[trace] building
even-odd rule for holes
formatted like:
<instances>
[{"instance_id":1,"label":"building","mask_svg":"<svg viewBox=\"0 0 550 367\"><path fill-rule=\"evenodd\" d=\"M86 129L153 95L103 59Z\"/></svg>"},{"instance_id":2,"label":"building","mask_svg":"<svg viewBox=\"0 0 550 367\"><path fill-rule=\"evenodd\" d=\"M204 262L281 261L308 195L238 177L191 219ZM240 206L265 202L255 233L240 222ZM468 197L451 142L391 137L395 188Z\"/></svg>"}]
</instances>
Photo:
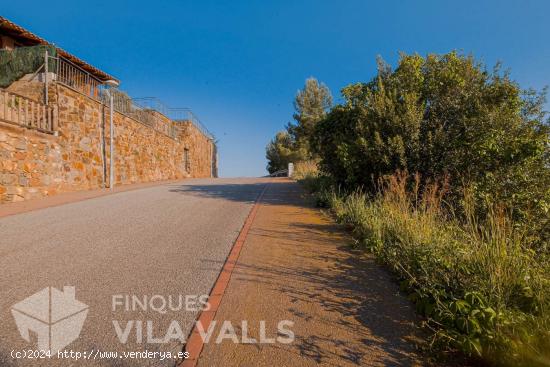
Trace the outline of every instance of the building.
<instances>
[{"instance_id":1,"label":"building","mask_svg":"<svg viewBox=\"0 0 550 367\"><path fill-rule=\"evenodd\" d=\"M155 98L133 99L119 89L108 87L120 83L118 79L59 48L8 20L0 16L0 202L10 202L51 195L61 192L108 187L110 180L110 94L113 98L114 146L113 179L116 185L191 177L217 177L217 150L213 137L188 108L168 108Z\"/></svg>"}]
</instances>

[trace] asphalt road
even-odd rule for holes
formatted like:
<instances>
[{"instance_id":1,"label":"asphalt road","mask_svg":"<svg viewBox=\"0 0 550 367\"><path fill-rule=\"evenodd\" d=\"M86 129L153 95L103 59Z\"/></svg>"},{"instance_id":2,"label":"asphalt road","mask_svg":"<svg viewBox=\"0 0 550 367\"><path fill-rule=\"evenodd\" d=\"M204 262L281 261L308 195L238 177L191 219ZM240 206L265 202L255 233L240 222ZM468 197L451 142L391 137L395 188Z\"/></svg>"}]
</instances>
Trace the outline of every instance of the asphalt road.
<instances>
[{"instance_id":1,"label":"asphalt road","mask_svg":"<svg viewBox=\"0 0 550 367\"><path fill-rule=\"evenodd\" d=\"M196 179L115 194L7 217L0 220L0 365L5 366L79 365L120 366L174 365L174 360L123 358L99 359L98 350L104 352L157 351L177 353L183 346L178 339L179 335L187 336L197 312L192 310L198 305L193 296L207 295L216 279L227 255L243 224L254 201L266 183L266 179ZM89 307L79 338L64 348L69 351L87 353L88 360L12 358L12 352L37 349L37 336L32 333L30 344L21 337L12 313L13 306L47 287L54 287L62 291L64 286L74 286L76 299ZM53 316L54 311L71 313L70 307L55 304L52 290L50 322L55 322L50 340L56 339L55 326L59 326L62 335L69 337L66 325L56 321L61 317Z\"/></svg>"}]
</instances>

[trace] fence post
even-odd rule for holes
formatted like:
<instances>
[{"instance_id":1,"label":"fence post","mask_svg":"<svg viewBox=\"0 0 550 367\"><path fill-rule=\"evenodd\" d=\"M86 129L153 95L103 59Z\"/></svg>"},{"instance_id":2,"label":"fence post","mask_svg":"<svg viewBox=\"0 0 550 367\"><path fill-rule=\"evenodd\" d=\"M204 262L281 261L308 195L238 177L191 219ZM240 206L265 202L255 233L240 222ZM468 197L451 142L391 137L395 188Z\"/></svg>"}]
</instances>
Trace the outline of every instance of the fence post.
<instances>
[{"instance_id":1,"label":"fence post","mask_svg":"<svg viewBox=\"0 0 550 367\"><path fill-rule=\"evenodd\" d=\"M45 73L44 81L45 83L45 104L48 105L48 65L49 61L48 52L46 49L45 54L45 69L44 67Z\"/></svg>"},{"instance_id":2,"label":"fence post","mask_svg":"<svg viewBox=\"0 0 550 367\"><path fill-rule=\"evenodd\" d=\"M40 128L44 129L48 129L47 125L48 121L47 114L47 106L45 105L43 106L42 107L42 117L41 124Z\"/></svg>"},{"instance_id":3,"label":"fence post","mask_svg":"<svg viewBox=\"0 0 550 367\"><path fill-rule=\"evenodd\" d=\"M24 105L25 110L24 115L25 121L25 125L31 126L30 125L30 121L28 116L29 114L29 100L25 99L25 107Z\"/></svg>"},{"instance_id":4,"label":"fence post","mask_svg":"<svg viewBox=\"0 0 550 367\"><path fill-rule=\"evenodd\" d=\"M54 105L53 108L53 117L52 126L52 130L57 137L58 131L58 120L57 105Z\"/></svg>"},{"instance_id":5,"label":"fence post","mask_svg":"<svg viewBox=\"0 0 550 367\"><path fill-rule=\"evenodd\" d=\"M34 101L31 101L30 108L30 121L29 125L32 126L36 125L35 124L35 105Z\"/></svg>"}]
</instances>

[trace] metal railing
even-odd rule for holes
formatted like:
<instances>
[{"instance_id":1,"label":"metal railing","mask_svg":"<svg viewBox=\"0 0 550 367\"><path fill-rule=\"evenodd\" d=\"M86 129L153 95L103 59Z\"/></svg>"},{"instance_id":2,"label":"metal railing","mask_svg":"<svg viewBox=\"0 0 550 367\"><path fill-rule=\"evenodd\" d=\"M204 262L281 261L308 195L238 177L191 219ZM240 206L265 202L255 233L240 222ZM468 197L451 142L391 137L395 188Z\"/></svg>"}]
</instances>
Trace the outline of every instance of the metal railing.
<instances>
[{"instance_id":1,"label":"metal railing","mask_svg":"<svg viewBox=\"0 0 550 367\"><path fill-rule=\"evenodd\" d=\"M162 102L161 100L156 97L140 97L136 98L133 98L133 101L144 108L157 111L166 116L168 116L168 113L169 107Z\"/></svg>"},{"instance_id":2,"label":"metal railing","mask_svg":"<svg viewBox=\"0 0 550 367\"><path fill-rule=\"evenodd\" d=\"M56 81L72 88L88 96L97 100L101 97L102 81L73 63L61 57L55 58L57 64L55 73L57 73L55 77Z\"/></svg>"},{"instance_id":3,"label":"metal railing","mask_svg":"<svg viewBox=\"0 0 550 367\"><path fill-rule=\"evenodd\" d=\"M214 135L205 127L197 116L193 113L191 109L187 108L170 108L168 112L168 116L175 122L188 121L192 123L198 130L210 140L214 141L215 139Z\"/></svg>"},{"instance_id":4,"label":"metal railing","mask_svg":"<svg viewBox=\"0 0 550 367\"><path fill-rule=\"evenodd\" d=\"M209 139L215 141L214 137L195 114L188 108L171 108L155 97L131 98L125 93L113 88L114 108L117 112L124 114L169 136L175 139L177 135L178 131L179 122L186 121L190 122L203 134ZM109 99L104 91L104 87L102 81L73 63L61 57L56 57L56 71L55 80L107 105L109 104Z\"/></svg>"},{"instance_id":5,"label":"metal railing","mask_svg":"<svg viewBox=\"0 0 550 367\"><path fill-rule=\"evenodd\" d=\"M215 140L214 136L209 131L200 120L192 111L190 108L175 108L169 107L156 97L142 97L131 99L134 104L146 111L156 111L177 124L186 121L190 122L204 135L211 140Z\"/></svg>"},{"instance_id":6,"label":"metal railing","mask_svg":"<svg viewBox=\"0 0 550 367\"><path fill-rule=\"evenodd\" d=\"M57 106L46 106L46 105L23 96L0 89L0 121L1 121L41 131L41 132L52 133L57 129Z\"/></svg>"},{"instance_id":7,"label":"metal railing","mask_svg":"<svg viewBox=\"0 0 550 367\"><path fill-rule=\"evenodd\" d=\"M113 93L113 104L114 110L156 130L176 140L178 132L176 128L175 123L156 110L148 107L140 103L139 99L134 99L128 96L126 93L116 89L109 90ZM100 94L100 101L104 104L108 106L110 102L110 97L104 90Z\"/></svg>"}]
</instances>

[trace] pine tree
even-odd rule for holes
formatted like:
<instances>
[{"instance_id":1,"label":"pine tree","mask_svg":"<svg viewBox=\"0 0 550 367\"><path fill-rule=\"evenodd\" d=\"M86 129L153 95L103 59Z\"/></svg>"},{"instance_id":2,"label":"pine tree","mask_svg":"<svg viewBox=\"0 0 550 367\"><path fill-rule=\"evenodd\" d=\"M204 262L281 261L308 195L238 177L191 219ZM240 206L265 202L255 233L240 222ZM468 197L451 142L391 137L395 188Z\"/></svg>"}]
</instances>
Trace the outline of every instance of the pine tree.
<instances>
[{"instance_id":1,"label":"pine tree","mask_svg":"<svg viewBox=\"0 0 550 367\"><path fill-rule=\"evenodd\" d=\"M303 160L312 158L312 153L310 147L312 135L313 136L315 125L325 117L327 112L332 107L332 96L329 89L324 83L319 83L316 78L311 77L306 80L304 88L298 91L294 103L295 112L293 117L296 122L288 124L287 129L294 143L296 153L299 159Z\"/></svg>"}]
</instances>

